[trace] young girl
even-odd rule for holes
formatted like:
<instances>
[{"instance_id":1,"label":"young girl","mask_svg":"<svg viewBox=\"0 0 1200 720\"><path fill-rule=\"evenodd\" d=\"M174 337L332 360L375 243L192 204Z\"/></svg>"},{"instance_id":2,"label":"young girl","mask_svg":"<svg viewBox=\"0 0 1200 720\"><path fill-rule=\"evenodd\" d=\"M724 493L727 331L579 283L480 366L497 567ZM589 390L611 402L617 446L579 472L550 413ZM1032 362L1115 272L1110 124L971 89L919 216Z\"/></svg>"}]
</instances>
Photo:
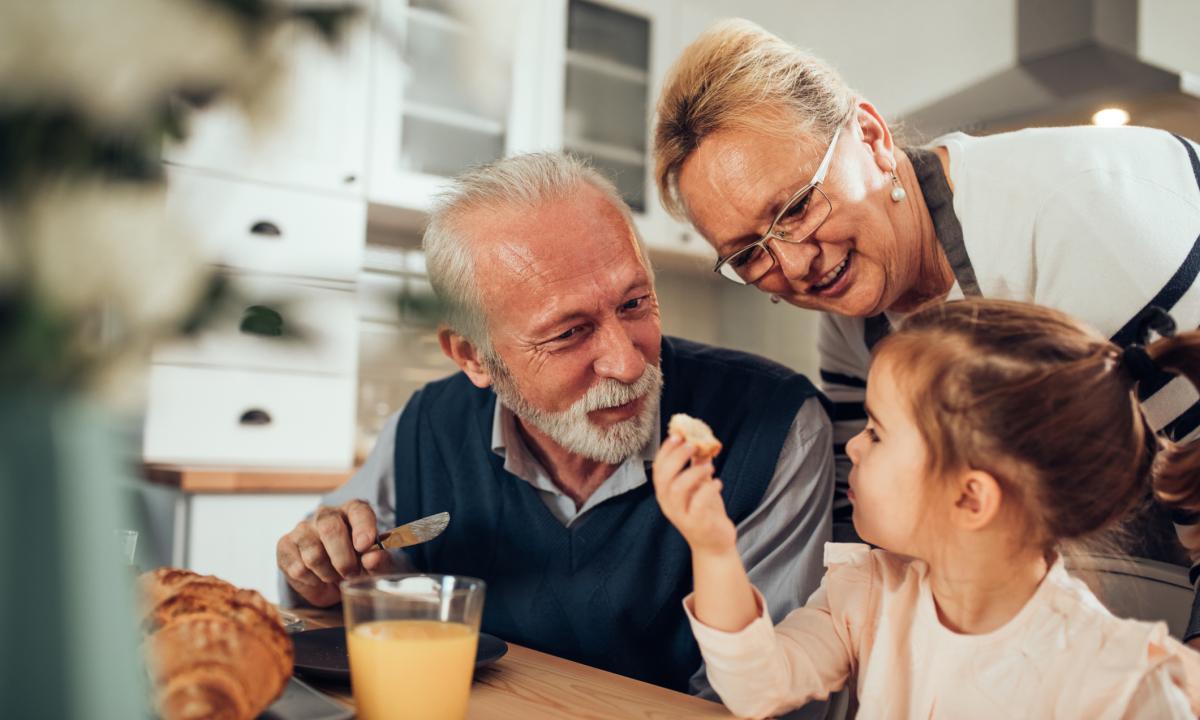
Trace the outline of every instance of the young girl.
<instances>
[{"instance_id":1,"label":"young girl","mask_svg":"<svg viewBox=\"0 0 1200 720\"><path fill-rule=\"evenodd\" d=\"M735 550L735 527L727 517L710 462L689 464L691 448L675 436L665 441L654 463L654 485L664 513L686 538L693 553L695 591L684 601L713 686L730 709L742 716L766 717L827 696L855 677L860 718L1193 718L1200 709L1200 656L1168 636L1165 624L1118 619L1108 612L1082 582L1069 576L1055 548L1111 526L1143 498L1150 482L1161 500L1192 509L1200 503L1200 443L1178 448L1155 437L1145 422L1135 391L1138 379L1164 369L1187 372L1194 381L1200 364L1200 332L1123 350L1056 311L1015 302L972 300L940 304L915 313L876 349L866 393L869 425L848 444L855 527L863 539L882 549L847 544L826 546L827 575L810 601L773 627L763 598L750 584Z\"/></svg>"}]
</instances>

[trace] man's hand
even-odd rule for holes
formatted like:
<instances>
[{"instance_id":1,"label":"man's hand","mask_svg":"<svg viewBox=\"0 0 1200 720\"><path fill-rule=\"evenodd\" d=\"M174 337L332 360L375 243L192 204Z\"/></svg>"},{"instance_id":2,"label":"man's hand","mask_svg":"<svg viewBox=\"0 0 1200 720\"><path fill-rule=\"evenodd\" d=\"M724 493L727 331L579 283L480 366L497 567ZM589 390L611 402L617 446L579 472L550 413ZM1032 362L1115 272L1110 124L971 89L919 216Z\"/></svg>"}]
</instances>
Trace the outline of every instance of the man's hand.
<instances>
[{"instance_id":1,"label":"man's hand","mask_svg":"<svg viewBox=\"0 0 1200 720\"><path fill-rule=\"evenodd\" d=\"M653 481L657 498L664 515L682 534L695 554L708 554L719 555L736 551L736 528L727 514L720 494L722 483L714 477L711 459L689 464L695 449L673 434L664 441L655 459L653 467Z\"/></svg>"},{"instance_id":2,"label":"man's hand","mask_svg":"<svg viewBox=\"0 0 1200 720\"><path fill-rule=\"evenodd\" d=\"M339 584L341 580L363 574L382 574L395 571L388 551L373 546L377 537L376 516L369 504L362 500L351 500L338 507L320 507L312 519L303 521L277 542L277 564L292 588L309 603L318 607L333 605L340 600Z\"/></svg>"}]
</instances>

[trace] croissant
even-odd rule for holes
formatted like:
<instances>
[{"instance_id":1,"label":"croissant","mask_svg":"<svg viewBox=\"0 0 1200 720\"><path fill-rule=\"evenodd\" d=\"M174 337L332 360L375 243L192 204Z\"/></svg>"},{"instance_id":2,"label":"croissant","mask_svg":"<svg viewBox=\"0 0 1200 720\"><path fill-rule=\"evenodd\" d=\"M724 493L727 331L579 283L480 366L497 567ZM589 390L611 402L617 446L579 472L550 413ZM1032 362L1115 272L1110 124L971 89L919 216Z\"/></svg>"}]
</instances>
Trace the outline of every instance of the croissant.
<instances>
[{"instance_id":1,"label":"croissant","mask_svg":"<svg viewBox=\"0 0 1200 720\"><path fill-rule=\"evenodd\" d=\"M147 634L144 649L160 715L167 720L215 719L248 720L257 716L280 695L293 670L293 648L276 609L255 591L238 588L220 579L174 568L161 568L143 575L140 581L143 600L142 626Z\"/></svg>"}]
</instances>

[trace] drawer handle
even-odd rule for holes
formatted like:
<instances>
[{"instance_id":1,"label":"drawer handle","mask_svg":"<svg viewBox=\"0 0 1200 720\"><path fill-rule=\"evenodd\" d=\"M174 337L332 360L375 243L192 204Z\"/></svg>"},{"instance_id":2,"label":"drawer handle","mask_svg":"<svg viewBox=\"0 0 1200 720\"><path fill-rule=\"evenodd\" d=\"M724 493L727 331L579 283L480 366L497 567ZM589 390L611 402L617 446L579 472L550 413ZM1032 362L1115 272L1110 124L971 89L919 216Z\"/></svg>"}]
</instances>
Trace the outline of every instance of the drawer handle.
<instances>
[{"instance_id":1,"label":"drawer handle","mask_svg":"<svg viewBox=\"0 0 1200 720\"><path fill-rule=\"evenodd\" d=\"M274 337L281 337L284 332L284 321L282 315L277 311L269 307L261 305L253 305L245 309L239 328L240 332L247 334Z\"/></svg>"},{"instance_id":2,"label":"drawer handle","mask_svg":"<svg viewBox=\"0 0 1200 720\"><path fill-rule=\"evenodd\" d=\"M250 230L251 234L266 237L281 237L283 234L279 226L272 222L266 221L259 221L254 223Z\"/></svg>"},{"instance_id":3,"label":"drawer handle","mask_svg":"<svg viewBox=\"0 0 1200 720\"><path fill-rule=\"evenodd\" d=\"M253 408L243 412L239 420L239 425L250 426L264 426L270 424L272 421L271 415L264 410L257 408Z\"/></svg>"}]
</instances>

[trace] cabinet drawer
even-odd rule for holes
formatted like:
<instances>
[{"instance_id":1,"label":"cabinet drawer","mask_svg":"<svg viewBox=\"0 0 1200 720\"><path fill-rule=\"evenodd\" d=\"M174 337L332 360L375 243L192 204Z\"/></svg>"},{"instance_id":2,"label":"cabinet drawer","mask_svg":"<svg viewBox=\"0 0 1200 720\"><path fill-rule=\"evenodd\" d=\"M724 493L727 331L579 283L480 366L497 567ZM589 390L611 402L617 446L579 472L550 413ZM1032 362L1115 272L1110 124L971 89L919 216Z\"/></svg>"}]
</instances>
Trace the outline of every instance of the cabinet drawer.
<instances>
[{"instance_id":1,"label":"cabinet drawer","mask_svg":"<svg viewBox=\"0 0 1200 720\"><path fill-rule=\"evenodd\" d=\"M335 197L232 180L185 168L168 168L167 206L172 218L198 239L211 261L257 272L346 280L354 280L361 266L366 227L366 200Z\"/></svg>"},{"instance_id":2,"label":"cabinet drawer","mask_svg":"<svg viewBox=\"0 0 1200 720\"><path fill-rule=\"evenodd\" d=\"M157 463L283 468L342 469L351 465L355 420L355 376L336 377L269 373L248 371L153 365L150 374L150 386L144 440L144 460Z\"/></svg>"},{"instance_id":3,"label":"cabinet drawer","mask_svg":"<svg viewBox=\"0 0 1200 720\"><path fill-rule=\"evenodd\" d=\"M285 370L334 375L353 374L357 365L357 326L355 294L350 291L263 278L243 277L234 277L231 282L241 302L229 308L197 337L176 340L156 348L153 360L158 363ZM251 308L260 310L259 318L277 312L280 325L246 322L255 313ZM274 330L282 331L282 335L271 335Z\"/></svg>"}]
</instances>

